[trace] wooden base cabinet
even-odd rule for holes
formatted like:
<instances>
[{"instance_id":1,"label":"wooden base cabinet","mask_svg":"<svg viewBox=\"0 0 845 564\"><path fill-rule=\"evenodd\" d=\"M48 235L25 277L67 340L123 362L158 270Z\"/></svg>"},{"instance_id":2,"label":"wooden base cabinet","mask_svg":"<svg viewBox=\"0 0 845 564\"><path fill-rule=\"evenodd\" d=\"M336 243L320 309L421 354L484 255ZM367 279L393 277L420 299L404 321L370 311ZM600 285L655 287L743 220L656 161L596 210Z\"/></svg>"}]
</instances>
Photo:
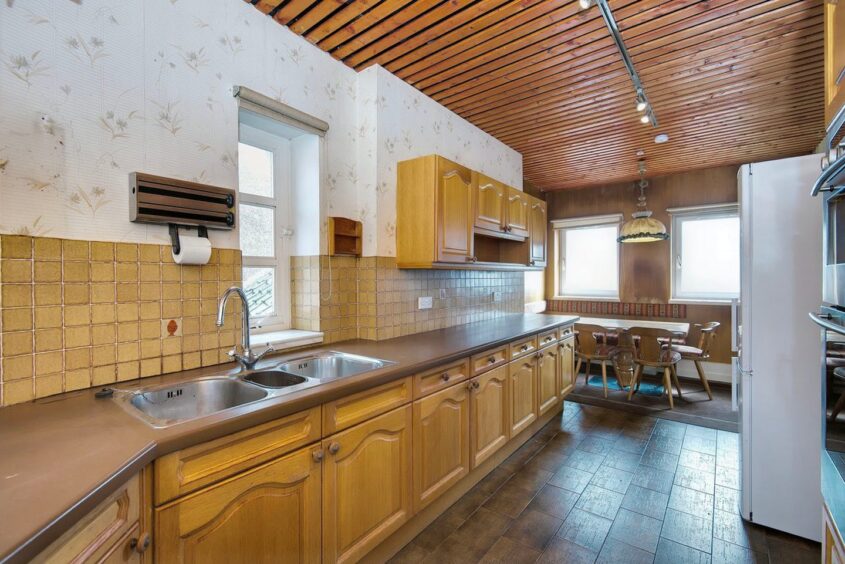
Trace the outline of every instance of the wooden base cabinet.
<instances>
[{"instance_id":1,"label":"wooden base cabinet","mask_svg":"<svg viewBox=\"0 0 845 564\"><path fill-rule=\"evenodd\" d=\"M537 369L538 391L539 395L538 402L539 415L543 415L556 406L560 398L560 387L559 378L560 364L558 360L558 346L552 345L540 350L537 354Z\"/></svg>"},{"instance_id":2,"label":"wooden base cabinet","mask_svg":"<svg viewBox=\"0 0 845 564\"><path fill-rule=\"evenodd\" d=\"M263 464L156 509L155 550L157 563L266 563L289 562L316 563L321 561L321 489L320 448L309 447Z\"/></svg>"},{"instance_id":3,"label":"wooden base cabinet","mask_svg":"<svg viewBox=\"0 0 845 564\"><path fill-rule=\"evenodd\" d=\"M508 371L507 365L503 365L480 375L470 380L471 390L471 423L470 427L471 439L471 446L470 455L472 468L475 468L489 458L507 443L510 437L510 401Z\"/></svg>"},{"instance_id":4,"label":"wooden base cabinet","mask_svg":"<svg viewBox=\"0 0 845 564\"><path fill-rule=\"evenodd\" d=\"M557 358L559 367L558 371L560 386L560 396L562 400L574 389L576 376L574 368L575 355L574 353L575 339L574 335L562 339L558 344L559 353Z\"/></svg>"},{"instance_id":5,"label":"wooden base cabinet","mask_svg":"<svg viewBox=\"0 0 845 564\"><path fill-rule=\"evenodd\" d=\"M357 561L406 522L412 514L412 405L408 404L324 439L322 444L325 455L323 471L323 562L344 562Z\"/></svg>"},{"instance_id":6,"label":"wooden base cabinet","mask_svg":"<svg viewBox=\"0 0 845 564\"><path fill-rule=\"evenodd\" d=\"M826 504L823 505L823 523L822 552L822 560L823 564L845 564L845 546L837 528L834 523Z\"/></svg>"},{"instance_id":7,"label":"wooden base cabinet","mask_svg":"<svg viewBox=\"0 0 845 564\"><path fill-rule=\"evenodd\" d=\"M413 477L414 511L418 511L433 501L470 472L470 391L475 384L471 382L457 384L413 403Z\"/></svg>"},{"instance_id":8,"label":"wooden base cabinet","mask_svg":"<svg viewBox=\"0 0 845 564\"><path fill-rule=\"evenodd\" d=\"M538 407L537 376L536 366L537 358L533 355L514 360L508 364L511 424L510 433L511 438L516 435L536 420L539 412Z\"/></svg>"}]
</instances>

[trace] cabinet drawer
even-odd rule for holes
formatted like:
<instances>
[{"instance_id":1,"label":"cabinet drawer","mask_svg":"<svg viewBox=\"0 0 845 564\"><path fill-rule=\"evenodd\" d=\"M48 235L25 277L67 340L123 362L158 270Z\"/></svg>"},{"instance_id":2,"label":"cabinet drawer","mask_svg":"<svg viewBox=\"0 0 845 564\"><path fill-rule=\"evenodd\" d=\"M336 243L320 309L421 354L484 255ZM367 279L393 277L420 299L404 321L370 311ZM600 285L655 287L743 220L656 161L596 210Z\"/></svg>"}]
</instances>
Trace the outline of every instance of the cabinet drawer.
<instances>
[{"instance_id":1,"label":"cabinet drawer","mask_svg":"<svg viewBox=\"0 0 845 564\"><path fill-rule=\"evenodd\" d=\"M475 355L471 358L471 363L472 375L476 375L505 364L509 361L508 345L506 345Z\"/></svg>"},{"instance_id":2,"label":"cabinet drawer","mask_svg":"<svg viewBox=\"0 0 845 564\"><path fill-rule=\"evenodd\" d=\"M412 397L412 377L409 376L356 394L327 403L323 405L323 432L324 436L352 426L386 412L411 401Z\"/></svg>"},{"instance_id":3,"label":"cabinet drawer","mask_svg":"<svg viewBox=\"0 0 845 564\"><path fill-rule=\"evenodd\" d=\"M427 372L415 375L414 378L414 399L422 397L460 382L468 378L469 374L469 362L467 358L454 364L442 366Z\"/></svg>"},{"instance_id":4,"label":"cabinet drawer","mask_svg":"<svg viewBox=\"0 0 845 564\"><path fill-rule=\"evenodd\" d=\"M537 338L536 335L531 337L512 342L510 345L510 359L516 359L532 353L537 350Z\"/></svg>"},{"instance_id":5,"label":"cabinet drawer","mask_svg":"<svg viewBox=\"0 0 845 564\"><path fill-rule=\"evenodd\" d=\"M158 505L263 463L321 438L320 407L298 413L207 442L168 454L155 461L155 503Z\"/></svg>"},{"instance_id":6,"label":"cabinet drawer","mask_svg":"<svg viewBox=\"0 0 845 564\"><path fill-rule=\"evenodd\" d=\"M98 562L111 553L126 534L138 527L141 498L141 479L136 475L82 519L32 561L41 563Z\"/></svg>"},{"instance_id":7,"label":"cabinet drawer","mask_svg":"<svg viewBox=\"0 0 845 564\"><path fill-rule=\"evenodd\" d=\"M538 334L538 344L539 348L545 347L558 341L559 337L559 331L556 327L555 329Z\"/></svg>"},{"instance_id":8,"label":"cabinet drawer","mask_svg":"<svg viewBox=\"0 0 845 564\"><path fill-rule=\"evenodd\" d=\"M574 325L567 325L569 326L559 328L559 338L562 339L566 338L567 336L574 335L575 332Z\"/></svg>"}]
</instances>

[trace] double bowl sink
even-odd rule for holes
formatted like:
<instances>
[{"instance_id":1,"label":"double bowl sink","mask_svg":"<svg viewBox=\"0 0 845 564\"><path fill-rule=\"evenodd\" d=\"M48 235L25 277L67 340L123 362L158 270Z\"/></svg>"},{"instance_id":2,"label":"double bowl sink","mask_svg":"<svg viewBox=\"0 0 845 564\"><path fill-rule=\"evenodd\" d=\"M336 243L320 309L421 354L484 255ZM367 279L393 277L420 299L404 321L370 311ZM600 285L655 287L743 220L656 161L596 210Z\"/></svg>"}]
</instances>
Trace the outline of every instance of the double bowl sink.
<instances>
[{"instance_id":1,"label":"double bowl sink","mask_svg":"<svg viewBox=\"0 0 845 564\"><path fill-rule=\"evenodd\" d=\"M134 389L115 389L115 398L125 409L138 416L154 427L164 427L214 414L222 411L316 386L327 381L372 371L394 364L389 361L345 353L330 351L290 360L261 370L246 371L234 375L222 374L198 378L179 383Z\"/></svg>"}]
</instances>

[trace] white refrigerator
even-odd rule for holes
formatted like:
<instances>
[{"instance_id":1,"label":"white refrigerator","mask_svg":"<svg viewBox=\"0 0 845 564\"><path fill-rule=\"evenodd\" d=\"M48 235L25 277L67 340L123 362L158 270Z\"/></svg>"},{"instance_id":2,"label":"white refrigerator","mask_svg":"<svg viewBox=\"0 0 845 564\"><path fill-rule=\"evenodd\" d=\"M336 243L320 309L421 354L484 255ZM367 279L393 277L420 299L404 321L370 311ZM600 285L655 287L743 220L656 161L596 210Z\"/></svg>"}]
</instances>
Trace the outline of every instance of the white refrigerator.
<instances>
[{"instance_id":1,"label":"white refrigerator","mask_svg":"<svg viewBox=\"0 0 845 564\"><path fill-rule=\"evenodd\" d=\"M739 409L741 486L741 514L746 520L813 540L820 541L822 505L820 489L821 409L821 383L817 373L821 347L818 328L808 318L807 312L816 311L821 300L822 246L822 199L810 197L810 189L819 172L819 155L801 157L743 165L738 174L741 234L741 297L734 305L732 343L735 355L733 373L735 409Z\"/></svg>"}]
</instances>

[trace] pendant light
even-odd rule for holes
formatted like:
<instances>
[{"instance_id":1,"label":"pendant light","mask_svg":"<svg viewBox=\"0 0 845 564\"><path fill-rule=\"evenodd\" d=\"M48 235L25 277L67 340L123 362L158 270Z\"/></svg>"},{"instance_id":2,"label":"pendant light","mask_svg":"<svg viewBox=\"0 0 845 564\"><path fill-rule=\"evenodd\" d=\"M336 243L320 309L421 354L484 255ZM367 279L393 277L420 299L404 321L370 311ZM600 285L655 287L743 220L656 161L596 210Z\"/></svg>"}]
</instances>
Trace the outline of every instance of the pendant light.
<instances>
[{"instance_id":1,"label":"pendant light","mask_svg":"<svg viewBox=\"0 0 845 564\"><path fill-rule=\"evenodd\" d=\"M669 238L665 225L657 219L651 217L652 213L647 207L645 192L648 182L644 179L645 163L641 160L639 164L640 181L638 185L640 190L637 206L639 210L632 214L632 220L623 224L620 230L620 234L617 240L621 243L640 243L661 241Z\"/></svg>"}]
</instances>

